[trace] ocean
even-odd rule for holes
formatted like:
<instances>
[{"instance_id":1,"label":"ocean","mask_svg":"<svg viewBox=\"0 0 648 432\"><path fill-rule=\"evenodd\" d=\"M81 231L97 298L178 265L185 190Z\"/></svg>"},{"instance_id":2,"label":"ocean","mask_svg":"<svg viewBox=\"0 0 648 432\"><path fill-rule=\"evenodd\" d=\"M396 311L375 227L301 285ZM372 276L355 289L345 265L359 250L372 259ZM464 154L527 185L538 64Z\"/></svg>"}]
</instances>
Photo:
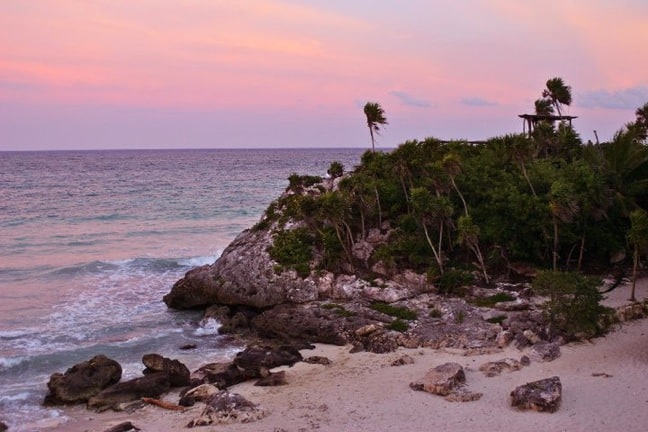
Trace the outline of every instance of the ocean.
<instances>
[{"instance_id":1,"label":"ocean","mask_svg":"<svg viewBox=\"0 0 648 432\"><path fill-rule=\"evenodd\" d=\"M14 430L38 430L53 422L64 424L66 418L61 410L41 407L49 376L102 353L118 361L124 369L123 380L141 375L143 354L154 352L186 362L190 368L231 357L240 347L218 333L217 322L202 322L200 311L169 311L161 300L175 282L193 267L214 262L236 235L256 223L269 203L281 194L291 173L325 176L331 161L340 161L347 170L359 164L364 149L268 149L260 150L132 150L28 152L0 152L0 418ZM188 344L197 345L192 351L180 348Z\"/></svg>"}]
</instances>

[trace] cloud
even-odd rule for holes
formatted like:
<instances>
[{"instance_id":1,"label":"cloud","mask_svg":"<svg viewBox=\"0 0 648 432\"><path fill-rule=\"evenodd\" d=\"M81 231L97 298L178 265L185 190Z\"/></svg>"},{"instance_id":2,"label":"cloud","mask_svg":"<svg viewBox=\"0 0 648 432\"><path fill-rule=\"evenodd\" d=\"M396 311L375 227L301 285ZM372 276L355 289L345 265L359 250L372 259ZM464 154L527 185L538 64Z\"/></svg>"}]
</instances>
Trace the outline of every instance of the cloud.
<instances>
[{"instance_id":1,"label":"cloud","mask_svg":"<svg viewBox=\"0 0 648 432\"><path fill-rule=\"evenodd\" d=\"M416 97L401 91L392 91L388 93L395 97L404 105L408 106L422 108L429 107L432 105L429 101L422 99Z\"/></svg>"},{"instance_id":2,"label":"cloud","mask_svg":"<svg viewBox=\"0 0 648 432\"><path fill-rule=\"evenodd\" d=\"M575 101L577 105L586 108L623 109L621 110L629 109L633 110L640 106L643 106L648 100L648 86L638 86L620 90L610 91L604 89L586 92L577 95Z\"/></svg>"},{"instance_id":3,"label":"cloud","mask_svg":"<svg viewBox=\"0 0 648 432\"><path fill-rule=\"evenodd\" d=\"M477 107L481 107L494 106L499 105L495 102L491 101L478 97L470 97L466 98L462 98L460 102L464 105Z\"/></svg>"}]
</instances>

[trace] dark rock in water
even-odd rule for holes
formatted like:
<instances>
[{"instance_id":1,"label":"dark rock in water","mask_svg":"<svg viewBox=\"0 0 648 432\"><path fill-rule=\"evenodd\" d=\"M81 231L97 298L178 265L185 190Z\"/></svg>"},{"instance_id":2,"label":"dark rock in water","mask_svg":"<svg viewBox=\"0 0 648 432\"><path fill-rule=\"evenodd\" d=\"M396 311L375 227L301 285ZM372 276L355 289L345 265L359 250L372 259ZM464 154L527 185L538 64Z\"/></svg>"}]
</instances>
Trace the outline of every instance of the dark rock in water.
<instances>
[{"instance_id":1,"label":"dark rock in water","mask_svg":"<svg viewBox=\"0 0 648 432\"><path fill-rule=\"evenodd\" d=\"M423 378L409 385L414 390L422 391L443 396L447 396L455 389L466 382L465 374L463 369L459 364L449 362L438 366L433 369L429 370Z\"/></svg>"},{"instance_id":2,"label":"dark rock in water","mask_svg":"<svg viewBox=\"0 0 648 432\"><path fill-rule=\"evenodd\" d=\"M130 421L126 421L118 424L105 430L104 432L129 432L134 431L136 432L141 430L141 429L132 424Z\"/></svg>"},{"instance_id":3,"label":"dark rock in water","mask_svg":"<svg viewBox=\"0 0 648 432\"><path fill-rule=\"evenodd\" d=\"M157 354L147 354L143 356L142 361L146 368L143 372L146 375L159 372L163 372L168 374L171 387L180 387L190 385L190 371L185 365L178 360L172 360Z\"/></svg>"},{"instance_id":4,"label":"dark rock in water","mask_svg":"<svg viewBox=\"0 0 648 432\"><path fill-rule=\"evenodd\" d=\"M247 423L260 419L266 416L267 412L258 408L257 406L240 395L235 393L231 393L226 390L223 390L209 397L205 408L200 417L191 421L187 426L190 427L201 426L213 424L224 424L236 422Z\"/></svg>"},{"instance_id":5,"label":"dark rock in water","mask_svg":"<svg viewBox=\"0 0 648 432\"><path fill-rule=\"evenodd\" d=\"M562 387L559 377L555 376L550 378L528 383L518 387L511 392L511 405L522 410L531 410L538 411L555 412L559 407L561 399Z\"/></svg>"},{"instance_id":6,"label":"dark rock in water","mask_svg":"<svg viewBox=\"0 0 648 432\"><path fill-rule=\"evenodd\" d=\"M288 384L285 371L278 371L280 372L271 373L267 376L260 379L255 382L254 386L279 386Z\"/></svg>"},{"instance_id":7,"label":"dark rock in water","mask_svg":"<svg viewBox=\"0 0 648 432\"><path fill-rule=\"evenodd\" d=\"M179 349L184 350L192 350L197 348L197 345L195 344L185 344L187 345L180 346Z\"/></svg>"},{"instance_id":8,"label":"dark rock in water","mask_svg":"<svg viewBox=\"0 0 648 432\"><path fill-rule=\"evenodd\" d=\"M269 369L283 365L292 366L296 363L303 360L303 358L299 351L292 347L284 345L275 349L271 347L248 347L243 351L239 352L235 357L233 363L240 368L245 369L260 369L261 367Z\"/></svg>"},{"instance_id":9,"label":"dark rock in water","mask_svg":"<svg viewBox=\"0 0 648 432\"><path fill-rule=\"evenodd\" d=\"M3 422L0 422L0 432L3 432L8 430L8 426Z\"/></svg>"},{"instance_id":10,"label":"dark rock in water","mask_svg":"<svg viewBox=\"0 0 648 432\"><path fill-rule=\"evenodd\" d=\"M91 398L88 402L88 408L99 411L103 411L107 409L119 410L119 405L123 403L134 401L144 397L158 398L163 394L169 391L171 387L168 374L164 372L156 372L142 377L123 382L118 383L104 390L97 395Z\"/></svg>"},{"instance_id":11,"label":"dark rock in water","mask_svg":"<svg viewBox=\"0 0 648 432\"><path fill-rule=\"evenodd\" d=\"M47 385L50 392L45 398L44 405L74 404L87 402L90 398L98 394L103 390L116 383L121 379L122 369L118 362L103 355L98 355L89 360L78 364L67 370L64 374L56 373L51 376Z\"/></svg>"}]
</instances>

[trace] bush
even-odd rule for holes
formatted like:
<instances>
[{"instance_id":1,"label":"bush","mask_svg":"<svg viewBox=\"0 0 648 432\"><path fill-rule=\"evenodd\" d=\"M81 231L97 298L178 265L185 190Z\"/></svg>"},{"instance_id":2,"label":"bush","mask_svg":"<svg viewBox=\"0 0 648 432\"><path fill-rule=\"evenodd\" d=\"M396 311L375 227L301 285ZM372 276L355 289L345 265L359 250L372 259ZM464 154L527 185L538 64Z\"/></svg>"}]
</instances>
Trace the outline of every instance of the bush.
<instances>
[{"instance_id":1,"label":"bush","mask_svg":"<svg viewBox=\"0 0 648 432\"><path fill-rule=\"evenodd\" d=\"M463 292L459 289L463 286L468 285L474 282L474 276L469 272L463 270L451 268L446 271L440 277L438 283L438 289L440 294L446 294L463 295Z\"/></svg>"},{"instance_id":2,"label":"bush","mask_svg":"<svg viewBox=\"0 0 648 432\"><path fill-rule=\"evenodd\" d=\"M271 258L281 265L296 270L300 276L305 277L309 274L310 270L309 265L312 255L313 239L306 228L295 228L297 229L281 231L275 234L273 240L273 245L267 250Z\"/></svg>"},{"instance_id":3,"label":"bush","mask_svg":"<svg viewBox=\"0 0 648 432\"><path fill-rule=\"evenodd\" d=\"M327 171L328 174L333 178L337 178L342 176L344 171L344 167L342 163L338 161L332 161Z\"/></svg>"},{"instance_id":4,"label":"bush","mask_svg":"<svg viewBox=\"0 0 648 432\"><path fill-rule=\"evenodd\" d=\"M394 330L402 333L403 332L407 331L408 327L408 324L404 321L400 319L397 318L390 323L386 326L387 329Z\"/></svg>"},{"instance_id":5,"label":"bush","mask_svg":"<svg viewBox=\"0 0 648 432\"><path fill-rule=\"evenodd\" d=\"M515 297L508 293L502 292L486 297L482 297L476 298L471 302L476 306L485 307L493 307L497 303L502 302L506 302L515 300Z\"/></svg>"},{"instance_id":6,"label":"bush","mask_svg":"<svg viewBox=\"0 0 648 432\"><path fill-rule=\"evenodd\" d=\"M382 302L375 302L370 305L370 308L379 312L401 319L409 320L413 320L417 319L417 315L415 312L408 309L404 307L399 307L395 306Z\"/></svg>"},{"instance_id":7,"label":"bush","mask_svg":"<svg viewBox=\"0 0 648 432\"><path fill-rule=\"evenodd\" d=\"M543 306L543 313L549 325L550 336L560 335L570 340L595 337L605 333L613 321L613 310L599 304L602 296L598 289L601 279L572 272L560 272L546 271L539 274L533 283L533 288L536 293L550 298Z\"/></svg>"}]
</instances>

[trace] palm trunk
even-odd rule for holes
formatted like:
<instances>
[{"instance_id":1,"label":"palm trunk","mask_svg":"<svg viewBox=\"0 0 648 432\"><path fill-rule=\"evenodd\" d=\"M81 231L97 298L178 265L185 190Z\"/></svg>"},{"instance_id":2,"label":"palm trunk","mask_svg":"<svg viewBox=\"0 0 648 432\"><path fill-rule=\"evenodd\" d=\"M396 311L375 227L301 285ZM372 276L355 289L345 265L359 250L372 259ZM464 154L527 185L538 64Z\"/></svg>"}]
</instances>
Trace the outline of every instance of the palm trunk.
<instances>
[{"instance_id":1,"label":"palm trunk","mask_svg":"<svg viewBox=\"0 0 648 432\"><path fill-rule=\"evenodd\" d=\"M433 243L429 235L429 233L426 226L424 222L422 220L422 224L426 239L433 252L436 261L439 268L440 274L443 275L444 271L443 267L443 263L440 254L440 249L438 252Z\"/></svg>"},{"instance_id":2,"label":"palm trunk","mask_svg":"<svg viewBox=\"0 0 648 432\"><path fill-rule=\"evenodd\" d=\"M636 281L637 277L637 272L639 257L639 252L637 244L635 244L634 252L632 280L631 293L629 301L636 301L635 294Z\"/></svg>"},{"instance_id":3,"label":"palm trunk","mask_svg":"<svg viewBox=\"0 0 648 432\"><path fill-rule=\"evenodd\" d=\"M558 238L558 222L556 217L554 215L553 220L554 229L553 250L553 272L557 271L558 244L559 243Z\"/></svg>"}]
</instances>

